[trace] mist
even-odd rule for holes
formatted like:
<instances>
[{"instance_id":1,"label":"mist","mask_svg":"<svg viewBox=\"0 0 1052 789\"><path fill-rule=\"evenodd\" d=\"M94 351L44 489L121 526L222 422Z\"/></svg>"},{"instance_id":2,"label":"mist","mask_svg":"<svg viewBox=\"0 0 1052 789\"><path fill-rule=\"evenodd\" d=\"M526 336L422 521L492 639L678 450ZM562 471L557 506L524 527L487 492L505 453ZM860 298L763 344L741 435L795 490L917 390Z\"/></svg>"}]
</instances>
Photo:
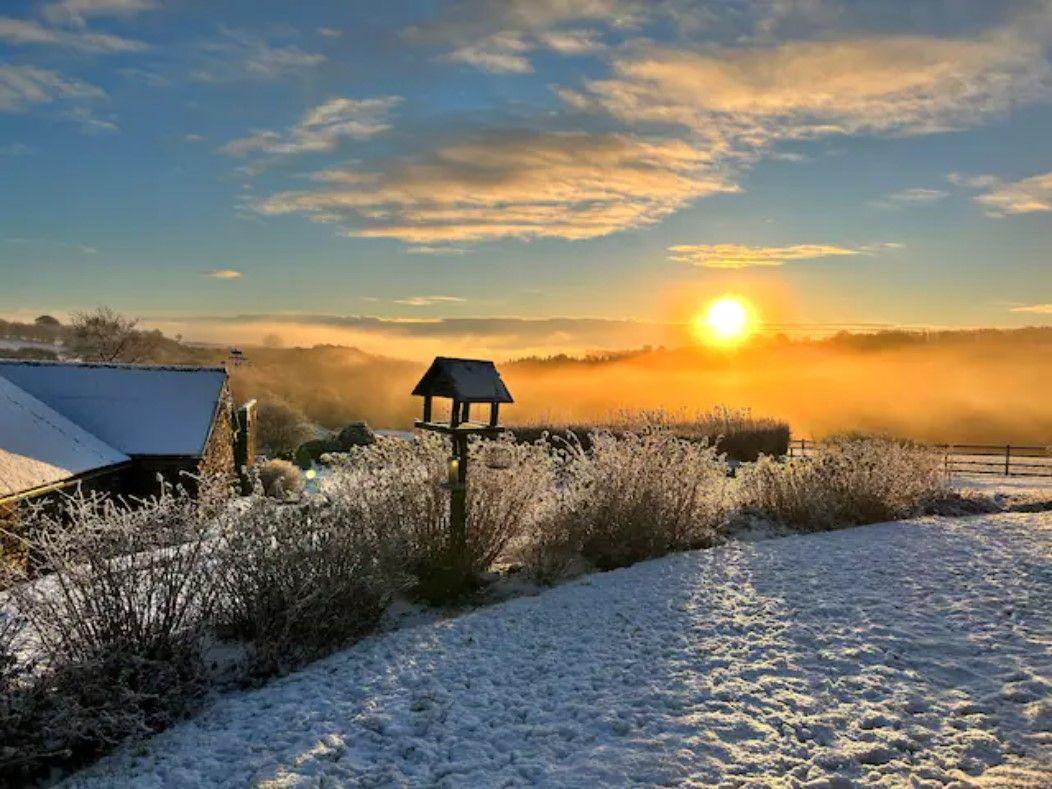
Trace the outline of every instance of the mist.
<instances>
[{"instance_id":1,"label":"mist","mask_svg":"<svg viewBox=\"0 0 1052 789\"><path fill-rule=\"evenodd\" d=\"M499 361L499 367L517 402L501 412L508 423L598 421L621 409L707 410L715 406L749 409L755 415L788 420L796 437L818 438L840 431L865 431L934 442L1052 444L1052 327L1030 329L913 333L842 334L822 340L759 339L735 352L698 348L644 350L579 357L562 356ZM250 349L251 364L232 375L236 396L282 399L300 408L311 420L329 429L355 419L364 419L377 427L408 428L420 405L408 394L427 364L381 357L333 345L306 349ZM445 355L458 354L452 343Z\"/></svg>"}]
</instances>

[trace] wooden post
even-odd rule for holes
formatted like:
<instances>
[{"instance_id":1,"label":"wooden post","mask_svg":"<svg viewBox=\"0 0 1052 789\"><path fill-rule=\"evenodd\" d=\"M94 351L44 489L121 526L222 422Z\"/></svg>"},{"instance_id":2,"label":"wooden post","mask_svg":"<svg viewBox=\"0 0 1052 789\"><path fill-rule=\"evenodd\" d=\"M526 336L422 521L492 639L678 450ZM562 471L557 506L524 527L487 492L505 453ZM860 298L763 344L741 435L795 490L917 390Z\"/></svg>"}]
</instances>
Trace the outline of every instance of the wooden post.
<instances>
[{"instance_id":1,"label":"wooden post","mask_svg":"<svg viewBox=\"0 0 1052 789\"><path fill-rule=\"evenodd\" d=\"M459 425L460 419L460 401L454 399L452 402L451 408L450 427L455 429Z\"/></svg>"},{"instance_id":2,"label":"wooden post","mask_svg":"<svg viewBox=\"0 0 1052 789\"><path fill-rule=\"evenodd\" d=\"M423 422L430 422L432 417L432 409L433 397L429 395L424 396L423 411Z\"/></svg>"},{"instance_id":3,"label":"wooden post","mask_svg":"<svg viewBox=\"0 0 1052 789\"><path fill-rule=\"evenodd\" d=\"M451 437L453 445L453 453L458 462L456 482L450 482L450 514L451 544L454 561L460 563L465 560L467 547L467 506L466 497L468 461L467 435L455 435Z\"/></svg>"},{"instance_id":4,"label":"wooden post","mask_svg":"<svg viewBox=\"0 0 1052 789\"><path fill-rule=\"evenodd\" d=\"M470 422L470 412L471 402L465 401L462 405L462 413L461 422Z\"/></svg>"},{"instance_id":5,"label":"wooden post","mask_svg":"<svg viewBox=\"0 0 1052 789\"><path fill-rule=\"evenodd\" d=\"M1010 445L1005 445L1005 476L1010 476Z\"/></svg>"},{"instance_id":6,"label":"wooden post","mask_svg":"<svg viewBox=\"0 0 1052 789\"><path fill-rule=\"evenodd\" d=\"M490 416L489 425L492 427L496 427L498 424L499 408L499 402L492 402L490 410Z\"/></svg>"}]
</instances>

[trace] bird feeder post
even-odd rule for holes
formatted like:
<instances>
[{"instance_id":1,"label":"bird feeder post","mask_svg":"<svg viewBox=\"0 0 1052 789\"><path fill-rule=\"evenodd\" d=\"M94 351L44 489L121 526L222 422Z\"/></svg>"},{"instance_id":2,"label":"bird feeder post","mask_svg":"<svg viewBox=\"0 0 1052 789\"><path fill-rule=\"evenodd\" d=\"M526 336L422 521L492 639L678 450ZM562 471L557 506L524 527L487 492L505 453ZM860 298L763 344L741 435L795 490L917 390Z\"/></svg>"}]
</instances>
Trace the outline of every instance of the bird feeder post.
<instances>
[{"instance_id":1,"label":"bird feeder post","mask_svg":"<svg viewBox=\"0 0 1052 789\"><path fill-rule=\"evenodd\" d=\"M469 464L468 442L471 436L492 437L504 430L498 424L499 404L514 402L492 361L437 357L413 391L413 395L423 397L423 418L414 423L417 428L449 435L451 444L447 483L450 493L450 540L455 562L465 562L467 551L467 491ZM451 399L449 423L434 420L432 410L434 396ZM490 404L490 417L488 423L470 421L472 403Z\"/></svg>"}]
</instances>

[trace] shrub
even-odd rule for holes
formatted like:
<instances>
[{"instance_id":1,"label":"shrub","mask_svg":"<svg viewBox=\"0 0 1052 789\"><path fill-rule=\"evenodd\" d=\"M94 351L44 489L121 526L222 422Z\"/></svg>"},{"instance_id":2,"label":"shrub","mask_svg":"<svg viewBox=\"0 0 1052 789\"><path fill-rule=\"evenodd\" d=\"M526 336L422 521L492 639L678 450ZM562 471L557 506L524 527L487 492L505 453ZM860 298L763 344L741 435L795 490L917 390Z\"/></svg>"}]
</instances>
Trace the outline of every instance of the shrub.
<instances>
[{"instance_id":1,"label":"shrub","mask_svg":"<svg viewBox=\"0 0 1052 789\"><path fill-rule=\"evenodd\" d=\"M286 671L368 632L379 620L398 581L394 569L394 547L384 541L384 535L365 530L355 510L340 502L315 498L287 507L258 496L220 518L215 554L218 594L213 619L218 636L249 641L249 674L259 676Z\"/></svg>"},{"instance_id":2,"label":"shrub","mask_svg":"<svg viewBox=\"0 0 1052 789\"><path fill-rule=\"evenodd\" d=\"M260 483L266 495L278 499L285 499L294 497L302 491L304 483L300 469L293 463L279 459L273 459L267 461L259 466L258 473Z\"/></svg>"},{"instance_id":3,"label":"shrub","mask_svg":"<svg viewBox=\"0 0 1052 789\"><path fill-rule=\"evenodd\" d=\"M337 458L334 471L321 490L356 502L362 520L373 532L389 534L398 544L418 595L435 603L449 600L476 588L479 575L488 570L514 539L521 536L539 514L552 483L553 461L547 446L515 444L509 436L498 441L472 441L469 450L470 471L467 492L467 527L462 544L453 537L450 526L450 493L446 484L449 449L445 439L428 433L408 440L380 437L376 443Z\"/></svg>"},{"instance_id":4,"label":"shrub","mask_svg":"<svg viewBox=\"0 0 1052 789\"><path fill-rule=\"evenodd\" d=\"M917 515L941 496L946 488L942 457L938 450L883 438L852 438L833 439L820 445L812 456L781 462L765 457L751 467L744 468L738 479L739 502L744 506L755 508L792 527L809 530L831 529L840 526L870 523Z\"/></svg>"},{"instance_id":5,"label":"shrub","mask_svg":"<svg viewBox=\"0 0 1052 789\"><path fill-rule=\"evenodd\" d=\"M553 562L557 566L576 550L600 569L612 569L677 550L702 547L711 543L723 518L726 468L724 459L712 445L679 439L667 425L649 424L637 432L617 434L599 430L590 435L591 452L586 452L580 444L572 444L563 457L562 481L554 514L544 523L550 532L539 536L539 545L548 547L534 558L534 569L544 575L552 570L538 565Z\"/></svg>"},{"instance_id":6,"label":"shrub","mask_svg":"<svg viewBox=\"0 0 1052 789\"><path fill-rule=\"evenodd\" d=\"M307 419L301 411L279 400L263 400L258 404L256 414L256 440L260 451L269 456L291 455L299 445L310 438L312 433Z\"/></svg>"},{"instance_id":7,"label":"shrub","mask_svg":"<svg viewBox=\"0 0 1052 789\"><path fill-rule=\"evenodd\" d=\"M74 762L107 749L127 737L159 731L194 707L205 688L201 648L202 630L212 604L214 588L205 555L204 520L196 503L167 489L158 498L140 502L132 510L100 497L69 498L62 512L50 515L42 509L30 509L26 515L32 555L45 577L12 585L8 595L39 648L40 666L7 704L1 725L7 757L0 760L0 776L58 761Z\"/></svg>"}]
</instances>

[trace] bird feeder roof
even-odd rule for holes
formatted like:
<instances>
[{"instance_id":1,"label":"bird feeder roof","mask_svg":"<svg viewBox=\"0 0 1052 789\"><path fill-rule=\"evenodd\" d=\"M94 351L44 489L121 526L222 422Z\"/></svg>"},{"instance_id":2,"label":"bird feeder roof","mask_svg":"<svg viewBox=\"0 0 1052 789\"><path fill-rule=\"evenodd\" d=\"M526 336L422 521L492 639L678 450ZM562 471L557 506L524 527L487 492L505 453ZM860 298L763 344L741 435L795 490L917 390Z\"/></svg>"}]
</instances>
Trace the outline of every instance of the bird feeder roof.
<instances>
[{"instance_id":1,"label":"bird feeder roof","mask_svg":"<svg viewBox=\"0 0 1052 789\"><path fill-rule=\"evenodd\" d=\"M492 361L444 357L436 357L413 391L412 395L447 397L461 402L478 403L510 403L514 402L497 369Z\"/></svg>"}]
</instances>

